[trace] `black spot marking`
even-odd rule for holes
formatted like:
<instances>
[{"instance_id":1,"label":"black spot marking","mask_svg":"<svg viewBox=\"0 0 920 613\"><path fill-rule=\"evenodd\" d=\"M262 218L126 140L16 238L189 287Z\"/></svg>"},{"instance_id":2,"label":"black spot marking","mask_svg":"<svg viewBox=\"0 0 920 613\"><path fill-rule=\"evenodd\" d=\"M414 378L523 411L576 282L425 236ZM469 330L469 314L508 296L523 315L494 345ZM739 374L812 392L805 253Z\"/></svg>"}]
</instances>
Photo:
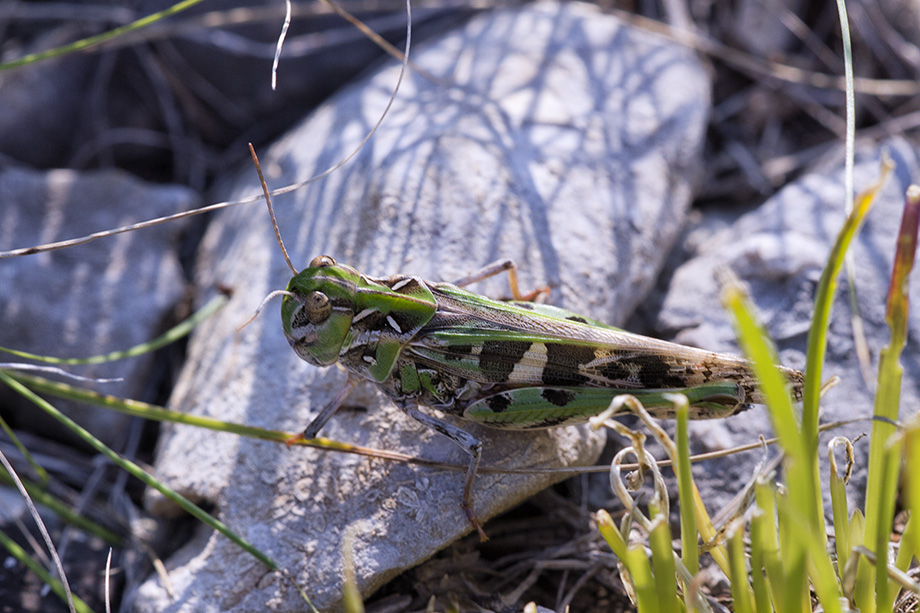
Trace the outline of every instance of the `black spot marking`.
<instances>
[{"instance_id":1,"label":"black spot marking","mask_svg":"<svg viewBox=\"0 0 920 613\"><path fill-rule=\"evenodd\" d=\"M619 361L611 361L603 364L599 370L600 374L606 379L613 381L624 381L628 379L631 371L625 367L623 363Z\"/></svg>"},{"instance_id":2,"label":"black spot marking","mask_svg":"<svg viewBox=\"0 0 920 613\"><path fill-rule=\"evenodd\" d=\"M545 388L541 393L542 398L554 405L561 407L567 406L575 397L575 393L569 390L550 388Z\"/></svg>"},{"instance_id":3,"label":"black spot marking","mask_svg":"<svg viewBox=\"0 0 920 613\"><path fill-rule=\"evenodd\" d=\"M646 355L641 361L641 368L637 374L640 381L645 388L652 388L669 389L687 387L686 379L676 372L672 363L665 359L652 355Z\"/></svg>"},{"instance_id":4,"label":"black spot marking","mask_svg":"<svg viewBox=\"0 0 920 613\"><path fill-rule=\"evenodd\" d=\"M465 345L448 345L446 357L449 360L460 360L472 355L472 345L463 344Z\"/></svg>"},{"instance_id":5,"label":"black spot marking","mask_svg":"<svg viewBox=\"0 0 920 613\"><path fill-rule=\"evenodd\" d=\"M527 310L534 310L535 308L533 304L533 303L521 301L516 301L512 303L519 308L521 308Z\"/></svg>"},{"instance_id":6,"label":"black spot marking","mask_svg":"<svg viewBox=\"0 0 920 613\"><path fill-rule=\"evenodd\" d=\"M310 323L307 312L306 314L306 309L301 307L297 309L292 318L291 323L291 328L296 329L304 327L311 324Z\"/></svg>"},{"instance_id":7,"label":"black spot marking","mask_svg":"<svg viewBox=\"0 0 920 613\"><path fill-rule=\"evenodd\" d=\"M369 311L363 311L358 314L364 313L357 322L352 322L352 327L356 330L377 330L383 327L385 316L376 309L372 309Z\"/></svg>"},{"instance_id":8,"label":"black spot marking","mask_svg":"<svg viewBox=\"0 0 920 613\"><path fill-rule=\"evenodd\" d=\"M529 426L531 428L549 428L577 421L577 419L571 416L567 416L565 417L561 417L547 418L542 420L537 424Z\"/></svg>"},{"instance_id":9,"label":"black spot marking","mask_svg":"<svg viewBox=\"0 0 920 613\"><path fill-rule=\"evenodd\" d=\"M487 341L483 345L479 358L479 365L488 381L499 382L506 382L514 368L531 346L531 342L501 341Z\"/></svg>"},{"instance_id":10,"label":"black spot marking","mask_svg":"<svg viewBox=\"0 0 920 613\"><path fill-rule=\"evenodd\" d=\"M578 316L570 316L565 318L568 320L584 324L587 324L588 322L585 318Z\"/></svg>"},{"instance_id":11,"label":"black spot marking","mask_svg":"<svg viewBox=\"0 0 920 613\"><path fill-rule=\"evenodd\" d=\"M547 385L578 385L584 383L589 379L579 372L579 366L586 364L593 360L595 356L593 348L575 345L570 345L558 343L546 343L547 361L542 374L542 382Z\"/></svg>"},{"instance_id":12,"label":"black spot marking","mask_svg":"<svg viewBox=\"0 0 920 613\"><path fill-rule=\"evenodd\" d=\"M633 355L625 355L621 358L609 361L598 367L599 374L605 378L614 381L629 381L638 386L654 389L673 389L686 387L687 383L672 363L665 359L652 355L644 355L640 357Z\"/></svg>"},{"instance_id":13,"label":"black spot marking","mask_svg":"<svg viewBox=\"0 0 920 613\"><path fill-rule=\"evenodd\" d=\"M485 399L486 404L493 413L501 413L507 409L512 404L512 400L504 394L498 394Z\"/></svg>"}]
</instances>

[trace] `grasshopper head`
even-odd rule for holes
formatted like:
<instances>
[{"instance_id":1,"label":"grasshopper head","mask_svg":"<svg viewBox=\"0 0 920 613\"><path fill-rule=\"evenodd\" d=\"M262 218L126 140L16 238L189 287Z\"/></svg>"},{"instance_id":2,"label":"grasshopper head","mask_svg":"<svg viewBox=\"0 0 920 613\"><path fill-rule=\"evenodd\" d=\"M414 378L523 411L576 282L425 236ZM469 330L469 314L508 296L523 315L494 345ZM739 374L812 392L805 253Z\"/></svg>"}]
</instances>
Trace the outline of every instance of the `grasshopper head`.
<instances>
[{"instance_id":1,"label":"grasshopper head","mask_svg":"<svg viewBox=\"0 0 920 613\"><path fill-rule=\"evenodd\" d=\"M318 256L312 260L309 267L296 274L289 283L287 289L292 295L286 295L282 301L281 312L284 333L290 345L301 358L314 365L327 366L336 362L350 329L355 310L357 272L349 267L338 265L330 256Z\"/></svg>"}]
</instances>

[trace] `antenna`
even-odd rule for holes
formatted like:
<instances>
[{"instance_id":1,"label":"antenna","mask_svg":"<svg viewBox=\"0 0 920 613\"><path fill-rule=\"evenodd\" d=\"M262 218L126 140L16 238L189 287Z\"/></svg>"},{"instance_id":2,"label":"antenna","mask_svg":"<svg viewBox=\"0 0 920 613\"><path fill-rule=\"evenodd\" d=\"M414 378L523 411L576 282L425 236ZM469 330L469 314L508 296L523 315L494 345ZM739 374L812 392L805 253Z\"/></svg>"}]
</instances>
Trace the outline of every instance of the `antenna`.
<instances>
[{"instance_id":1,"label":"antenna","mask_svg":"<svg viewBox=\"0 0 920 613\"><path fill-rule=\"evenodd\" d=\"M257 171L265 199L276 238L282 252L283 256L293 275L295 276L299 273L294 267L282 240L274 213L270 195L258 158L254 149L253 145L249 143L249 149Z\"/></svg>"},{"instance_id":2,"label":"antenna","mask_svg":"<svg viewBox=\"0 0 920 613\"><path fill-rule=\"evenodd\" d=\"M295 293L285 290L276 290L269 293L263 300L253 315L237 328L237 332L239 333L257 318L269 301L278 296L286 296L294 298L298 298Z\"/></svg>"}]
</instances>

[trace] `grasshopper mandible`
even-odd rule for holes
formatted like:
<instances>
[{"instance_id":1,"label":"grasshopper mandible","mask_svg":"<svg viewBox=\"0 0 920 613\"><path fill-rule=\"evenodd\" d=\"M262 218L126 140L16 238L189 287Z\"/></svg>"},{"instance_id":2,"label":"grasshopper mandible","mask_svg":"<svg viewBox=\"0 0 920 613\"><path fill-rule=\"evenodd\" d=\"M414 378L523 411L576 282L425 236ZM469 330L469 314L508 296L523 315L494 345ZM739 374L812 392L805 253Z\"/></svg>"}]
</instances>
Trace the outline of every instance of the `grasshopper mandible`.
<instances>
[{"instance_id":1,"label":"grasshopper mandible","mask_svg":"<svg viewBox=\"0 0 920 613\"><path fill-rule=\"evenodd\" d=\"M482 443L463 429L420 410L419 405L439 409L442 413L502 429L534 429L581 423L607 408L618 394L633 394L654 415L665 418L673 415L673 404L662 396L668 392L687 395L693 419L727 417L763 401L748 362L735 356L715 353L626 332L559 308L526 301L518 291L514 263L501 261L455 283L433 283L408 274L376 279L321 255L292 278L283 294L281 313L284 333L293 350L308 363L325 367L339 362L349 373L345 387L291 443L315 437L361 379L372 381L407 415L456 442L470 457L461 506L482 540L487 539L472 506L473 483L481 457ZM507 270L514 301L496 301L466 290L461 287ZM801 400L803 376L798 370L783 368L795 400Z\"/></svg>"}]
</instances>

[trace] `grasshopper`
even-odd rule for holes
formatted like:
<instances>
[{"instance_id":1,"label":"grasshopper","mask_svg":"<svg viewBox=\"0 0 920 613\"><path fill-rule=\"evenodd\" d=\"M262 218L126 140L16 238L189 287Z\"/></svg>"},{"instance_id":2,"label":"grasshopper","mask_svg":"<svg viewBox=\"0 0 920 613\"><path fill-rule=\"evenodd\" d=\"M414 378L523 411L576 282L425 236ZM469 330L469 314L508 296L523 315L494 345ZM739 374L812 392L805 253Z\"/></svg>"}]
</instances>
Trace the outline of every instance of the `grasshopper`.
<instances>
[{"instance_id":1,"label":"grasshopper","mask_svg":"<svg viewBox=\"0 0 920 613\"><path fill-rule=\"evenodd\" d=\"M511 261L499 262L454 283L431 283L416 276L400 274L381 279L368 276L325 255L314 258L308 268L294 275L283 294L281 313L284 335L298 356L317 367L340 363L348 373L348 382L301 434L287 443L314 438L360 380L371 380L408 416L454 441L470 456L461 506L482 540L487 538L472 505L473 483L481 457L482 443L464 429L420 410L419 405L440 410L443 414L502 429L535 429L582 423L607 408L618 394L632 394L654 415L663 418L673 417L673 404L664 398L665 393L685 393L694 419L726 417L763 402L749 363L742 358L707 351L630 333L560 308L531 302L518 291L516 269ZM469 291L462 287L507 270L514 301L496 301ZM783 368L795 400L801 400L803 376L798 370Z\"/></svg>"},{"instance_id":2,"label":"grasshopper","mask_svg":"<svg viewBox=\"0 0 920 613\"><path fill-rule=\"evenodd\" d=\"M408 416L457 443L470 457L460 505L483 542L488 539L472 507L473 485L482 454L482 442L461 428L420 410L419 405L493 428L513 430L537 429L582 423L607 409L618 395L631 394L659 419L673 417L674 405L666 396L677 392L687 396L691 419L728 417L763 401L749 363L744 359L634 334L557 307L531 302L543 289L524 295L518 289L516 267L511 260L499 261L453 283L432 283L410 274L374 279L325 255L315 257L307 268L297 273L283 243L258 158L250 145L276 239L293 276L285 289L268 294L253 319L271 298L282 295L281 313L284 336L298 356L314 366L324 367L339 363L349 374L345 385L300 434L287 440L288 445L314 438L361 380L370 380ZM507 271L513 301L493 300L462 288ZM796 402L802 399L804 377L801 372L781 366Z\"/></svg>"}]
</instances>

